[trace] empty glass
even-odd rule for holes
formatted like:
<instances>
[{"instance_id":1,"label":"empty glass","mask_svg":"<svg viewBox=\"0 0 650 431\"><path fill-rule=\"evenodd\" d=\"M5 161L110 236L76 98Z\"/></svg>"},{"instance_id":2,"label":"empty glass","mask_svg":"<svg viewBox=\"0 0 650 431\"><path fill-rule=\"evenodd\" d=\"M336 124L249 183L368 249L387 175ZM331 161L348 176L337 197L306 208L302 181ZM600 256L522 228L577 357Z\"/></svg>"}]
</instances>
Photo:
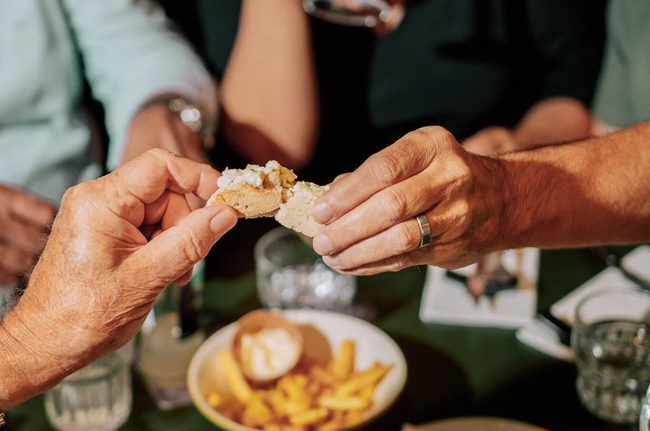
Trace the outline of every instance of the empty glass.
<instances>
[{"instance_id":1,"label":"empty glass","mask_svg":"<svg viewBox=\"0 0 650 431\"><path fill-rule=\"evenodd\" d=\"M650 292L631 289L620 289L595 293L582 300L577 307L572 341L578 373L577 390L580 400L587 409L600 418L611 422L632 424L638 421L644 396L650 382L650 314Z\"/></svg>"},{"instance_id":2,"label":"empty glass","mask_svg":"<svg viewBox=\"0 0 650 431\"><path fill-rule=\"evenodd\" d=\"M133 341L121 349L102 358L65 378L54 388L45 394L45 407L47 416L52 426L59 431L115 431L126 422L131 412L132 402L131 374L130 370L133 354Z\"/></svg>"},{"instance_id":3,"label":"empty glass","mask_svg":"<svg viewBox=\"0 0 650 431\"><path fill-rule=\"evenodd\" d=\"M257 243L255 249L256 273L259 299L266 308L309 308L342 311L351 304L356 292L356 280L354 276L339 274L325 265L319 255L296 233L283 227L279 227L265 234Z\"/></svg>"},{"instance_id":4,"label":"empty glass","mask_svg":"<svg viewBox=\"0 0 650 431\"><path fill-rule=\"evenodd\" d=\"M380 0L303 0L303 7L305 11L313 16L323 20L343 25L369 27L374 27L380 22L388 22L390 15L390 6L386 1Z\"/></svg>"}]
</instances>

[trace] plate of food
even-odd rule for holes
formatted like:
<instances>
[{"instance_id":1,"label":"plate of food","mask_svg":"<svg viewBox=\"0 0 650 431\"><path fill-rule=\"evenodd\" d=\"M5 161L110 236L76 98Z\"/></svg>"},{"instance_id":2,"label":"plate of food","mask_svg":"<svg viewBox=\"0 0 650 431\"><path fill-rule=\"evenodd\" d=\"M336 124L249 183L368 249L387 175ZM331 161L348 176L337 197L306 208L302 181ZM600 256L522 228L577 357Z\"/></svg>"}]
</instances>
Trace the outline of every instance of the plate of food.
<instances>
[{"instance_id":1,"label":"plate of food","mask_svg":"<svg viewBox=\"0 0 650 431\"><path fill-rule=\"evenodd\" d=\"M273 431L331 431L356 429L379 417L396 401L406 382L407 366L400 348L388 335L368 322L343 314L312 310L295 310L279 311L257 310L210 336L195 353L188 371L188 386L194 405L211 422L227 430L244 431L259 429Z\"/></svg>"}]
</instances>

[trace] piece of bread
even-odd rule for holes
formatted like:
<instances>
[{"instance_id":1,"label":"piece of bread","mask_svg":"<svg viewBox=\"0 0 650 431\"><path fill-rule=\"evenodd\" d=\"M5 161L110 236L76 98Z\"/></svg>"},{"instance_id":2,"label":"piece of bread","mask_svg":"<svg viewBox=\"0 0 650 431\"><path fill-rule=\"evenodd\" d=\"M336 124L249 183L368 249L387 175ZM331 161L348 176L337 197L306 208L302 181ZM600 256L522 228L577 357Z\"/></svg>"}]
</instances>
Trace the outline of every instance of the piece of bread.
<instances>
[{"instance_id":1,"label":"piece of bread","mask_svg":"<svg viewBox=\"0 0 650 431\"><path fill-rule=\"evenodd\" d=\"M295 182L296 175L289 169L283 167L274 161L269 161L264 167L256 165L248 165L246 169L239 170L235 169L226 169L219 180L219 188L210 198L207 204L222 203L231 206L242 216L246 218L271 217L276 214L280 206L287 198L288 191Z\"/></svg>"},{"instance_id":2,"label":"piece of bread","mask_svg":"<svg viewBox=\"0 0 650 431\"><path fill-rule=\"evenodd\" d=\"M296 182L294 186L288 191L288 199L281 206L275 217L278 222L284 226L303 234L309 237L313 237L319 228L323 226L314 221L312 214L312 209L317 199L330 188L327 186L319 186L313 183L305 182Z\"/></svg>"}]
</instances>

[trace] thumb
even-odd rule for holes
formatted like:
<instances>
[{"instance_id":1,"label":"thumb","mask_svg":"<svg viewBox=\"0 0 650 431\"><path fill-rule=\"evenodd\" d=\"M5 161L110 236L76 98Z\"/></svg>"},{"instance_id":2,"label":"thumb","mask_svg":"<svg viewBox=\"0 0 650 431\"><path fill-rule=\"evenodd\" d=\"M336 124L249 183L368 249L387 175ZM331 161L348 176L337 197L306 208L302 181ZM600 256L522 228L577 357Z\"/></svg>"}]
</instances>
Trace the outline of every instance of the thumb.
<instances>
[{"instance_id":1,"label":"thumb","mask_svg":"<svg viewBox=\"0 0 650 431\"><path fill-rule=\"evenodd\" d=\"M223 205L212 205L193 211L176 225L159 234L147 244L137 251L128 259L126 273L133 274L133 279L139 281L143 286L162 287L178 279L190 270L194 264L204 258L215 243L236 224L238 218L235 212L230 207Z\"/></svg>"}]
</instances>

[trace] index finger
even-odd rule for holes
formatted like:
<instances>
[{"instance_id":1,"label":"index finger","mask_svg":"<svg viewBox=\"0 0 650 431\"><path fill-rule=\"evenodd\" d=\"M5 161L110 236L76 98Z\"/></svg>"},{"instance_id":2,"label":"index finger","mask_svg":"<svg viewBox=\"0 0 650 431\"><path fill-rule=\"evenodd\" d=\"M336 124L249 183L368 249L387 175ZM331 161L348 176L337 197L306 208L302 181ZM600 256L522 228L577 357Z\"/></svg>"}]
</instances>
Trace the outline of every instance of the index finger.
<instances>
[{"instance_id":1,"label":"index finger","mask_svg":"<svg viewBox=\"0 0 650 431\"><path fill-rule=\"evenodd\" d=\"M132 160L115 171L115 180L119 182L119 186L145 204L149 204L155 201L167 190L181 194L187 194L191 193L206 201L218 187L217 183L220 173L210 166L180 157L170 152L160 149L153 149Z\"/></svg>"},{"instance_id":2,"label":"index finger","mask_svg":"<svg viewBox=\"0 0 650 431\"><path fill-rule=\"evenodd\" d=\"M424 170L435 159L439 143L455 139L450 133L441 127L428 127L417 130L406 135L392 145L370 157L354 172L333 183L329 191L322 195L315 204L313 210L313 217L319 224L328 224L360 205L376 193Z\"/></svg>"}]
</instances>

